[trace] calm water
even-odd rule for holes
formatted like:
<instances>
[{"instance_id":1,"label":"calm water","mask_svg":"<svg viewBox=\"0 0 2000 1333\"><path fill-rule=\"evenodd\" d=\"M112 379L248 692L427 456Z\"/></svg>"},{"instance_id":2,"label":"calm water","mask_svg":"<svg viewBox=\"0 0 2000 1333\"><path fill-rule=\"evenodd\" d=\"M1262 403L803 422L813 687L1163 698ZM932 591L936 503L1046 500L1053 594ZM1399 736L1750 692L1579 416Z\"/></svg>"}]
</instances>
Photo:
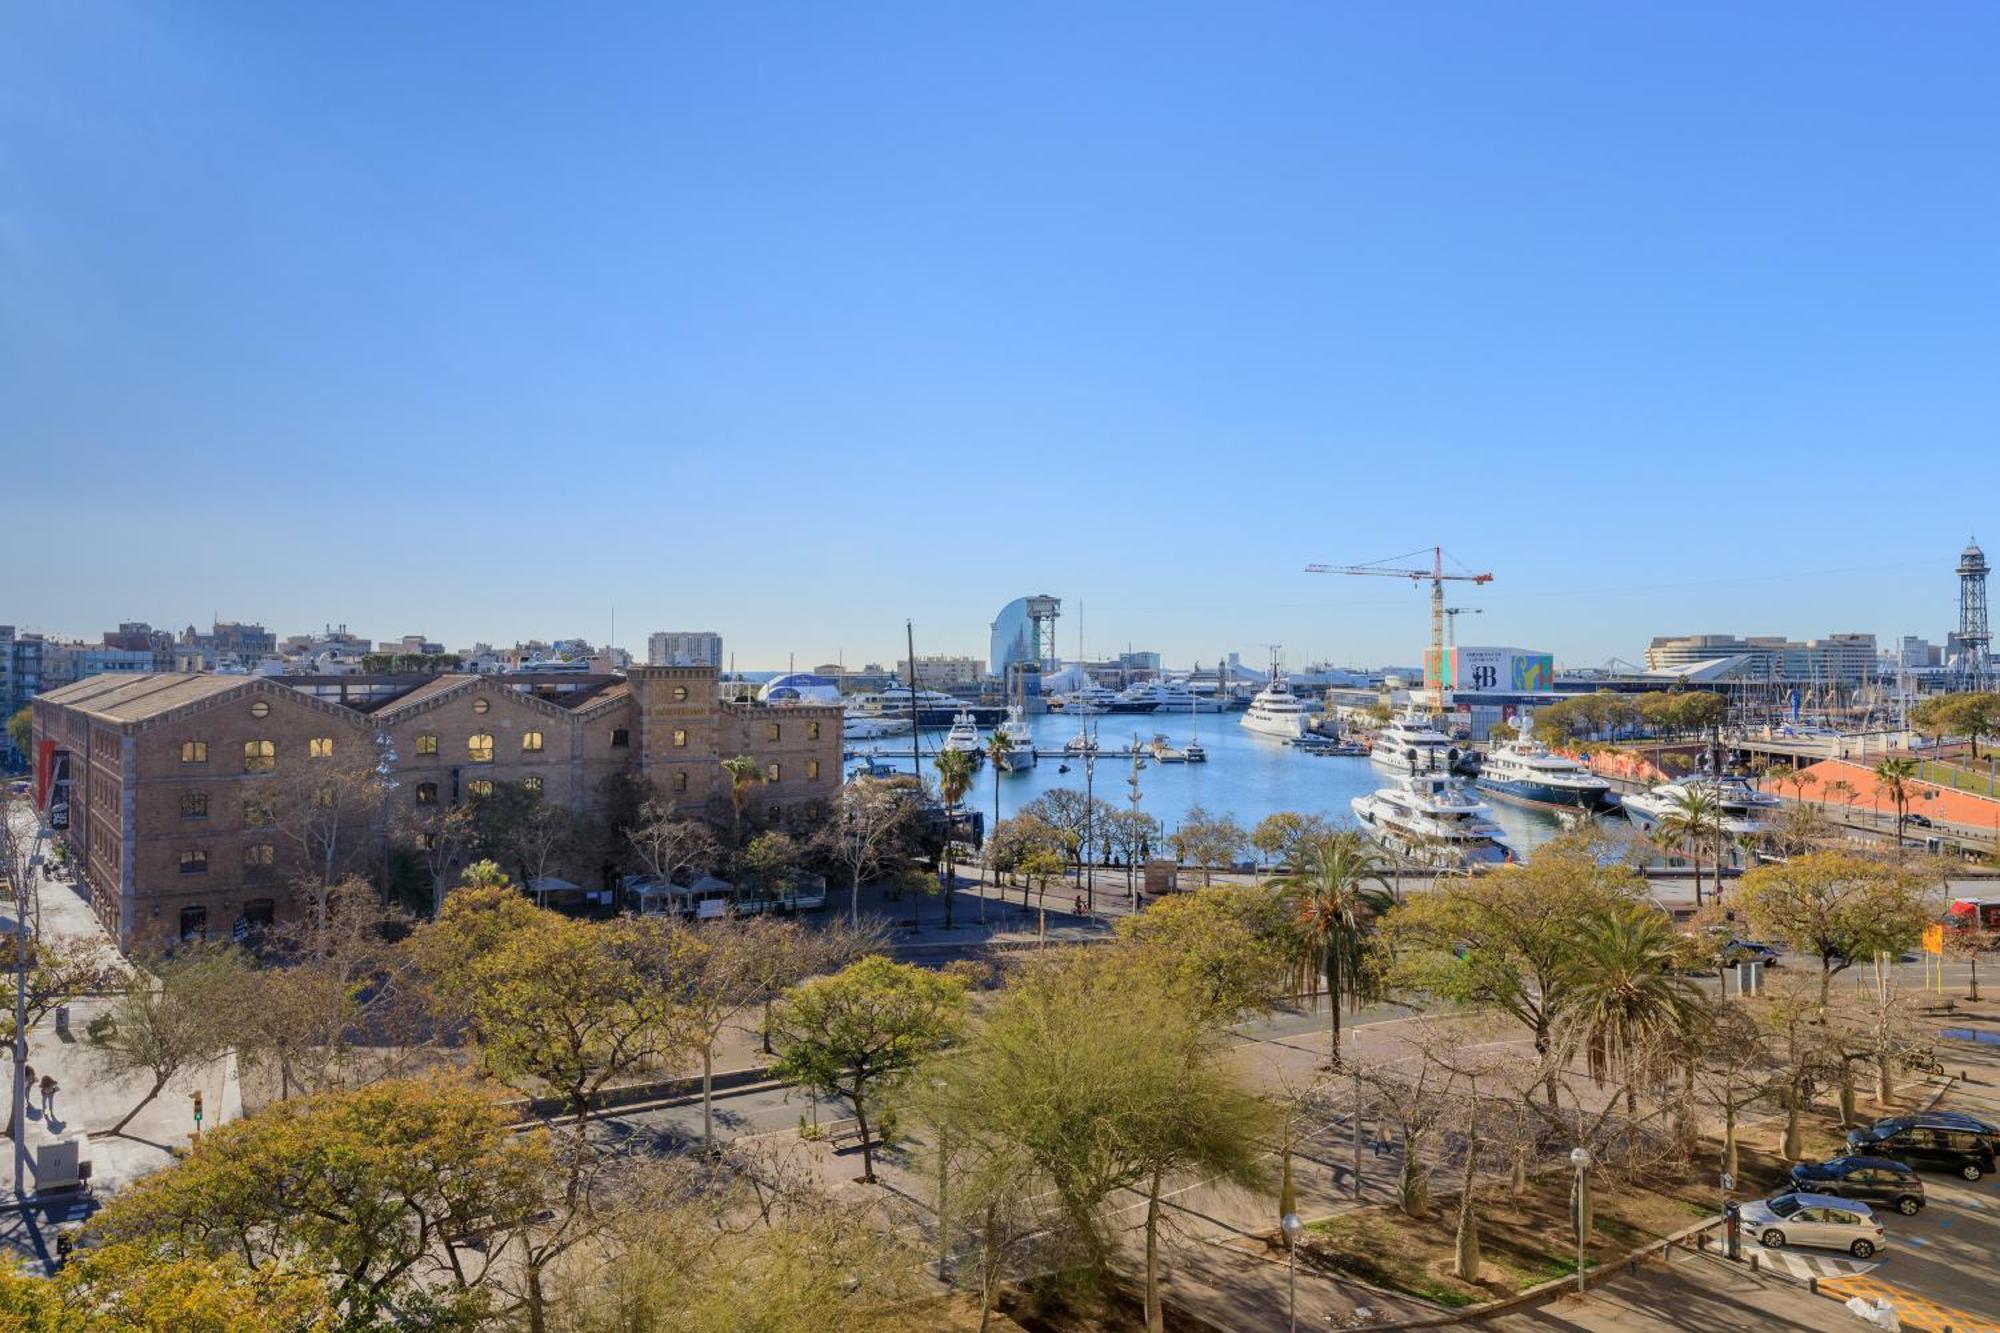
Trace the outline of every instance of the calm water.
<instances>
[{"instance_id":1,"label":"calm water","mask_svg":"<svg viewBox=\"0 0 2000 1333\"><path fill-rule=\"evenodd\" d=\"M1141 746L1163 732L1174 745L1185 745L1193 727L1210 758L1206 764L1158 764L1147 757L1139 776L1140 811L1154 816L1170 833L1188 809L1198 804L1214 814L1230 813L1247 829L1272 812L1320 813L1344 827L1355 826L1350 799L1389 784L1391 776L1362 757L1315 757L1240 727L1241 712L1199 716L1105 715L1091 720L1105 749L1129 748L1136 731ZM1043 758L1031 771L998 775L1001 817L1005 818L1046 790L1058 787L1085 790L1086 774L1083 760ZM1553 816L1489 801L1496 822L1506 831L1509 846L1526 853L1560 831ZM1090 792L1120 809L1129 809L1131 760L1101 756L1096 763ZM1085 719L1049 714L1029 719L1039 751L1058 750L1077 733ZM908 736L850 743L860 755L873 754L907 773L912 765ZM995 779L991 763L982 764L967 804L992 816ZM926 773L944 731L927 729L918 735Z\"/></svg>"}]
</instances>

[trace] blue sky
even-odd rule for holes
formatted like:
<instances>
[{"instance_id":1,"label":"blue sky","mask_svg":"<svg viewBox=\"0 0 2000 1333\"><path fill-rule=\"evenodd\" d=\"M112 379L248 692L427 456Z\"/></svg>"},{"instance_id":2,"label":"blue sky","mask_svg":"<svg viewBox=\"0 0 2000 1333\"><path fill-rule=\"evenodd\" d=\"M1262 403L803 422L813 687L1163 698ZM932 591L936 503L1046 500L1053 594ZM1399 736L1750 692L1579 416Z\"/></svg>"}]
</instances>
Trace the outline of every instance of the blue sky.
<instances>
[{"instance_id":1,"label":"blue sky","mask_svg":"<svg viewBox=\"0 0 2000 1333\"><path fill-rule=\"evenodd\" d=\"M12 547L0 619L65 631L238 616L290 631L336 620L378 637L604 636L615 605L621 643L654 628L717 628L749 665L892 657L911 616L923 651L983 651L987 620L1012 595L1052 591L1097 650L1136 644L1182 660L1282 641L1291 660L1413 661L1427 628L1422 593L1389 581L1308 577L1306 561L1364 562L1440 542L1465 566L1496 572L1460 638L1549 648L1573 664L1636 656L1656 631L1923 633L1940 640L1956 614L1951 563L1971 530L1997 548L2000 179L1991 67L2000 17L1989 5L634 5L154 5L0 2L0 426Z\"/></svg>"}]
</instances>

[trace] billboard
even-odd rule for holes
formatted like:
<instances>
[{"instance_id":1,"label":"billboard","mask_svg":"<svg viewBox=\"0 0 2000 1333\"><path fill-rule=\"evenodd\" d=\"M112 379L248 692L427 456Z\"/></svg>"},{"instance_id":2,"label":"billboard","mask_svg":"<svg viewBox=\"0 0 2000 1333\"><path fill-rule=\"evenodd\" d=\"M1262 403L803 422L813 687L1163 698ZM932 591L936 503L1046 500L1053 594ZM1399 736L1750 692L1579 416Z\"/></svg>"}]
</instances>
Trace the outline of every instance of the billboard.
<instances>
[{"instance_id":1,"label":"billboard","mask_svg":"<svg viewBox=\"0 0 2000 1333\"><path fill-rule=\"evenodd\" d=\"M1432 677L1445 687L1460 693L1544 693L1554 690L1553 655L1503 647L1491 648L1456 647L1443 654L1442 669Z\"/></svg>"}]
</instances>

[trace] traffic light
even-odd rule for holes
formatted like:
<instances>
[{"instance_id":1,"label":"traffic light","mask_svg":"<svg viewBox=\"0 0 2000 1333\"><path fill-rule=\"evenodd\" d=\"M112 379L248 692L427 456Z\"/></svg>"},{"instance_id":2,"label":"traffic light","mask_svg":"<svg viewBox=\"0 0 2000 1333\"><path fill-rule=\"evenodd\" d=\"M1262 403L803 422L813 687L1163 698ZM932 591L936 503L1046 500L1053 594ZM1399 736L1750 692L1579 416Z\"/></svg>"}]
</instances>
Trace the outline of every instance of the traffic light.
<instances>
[{"instance_id":1,"label":"traffic light","mask_svg":"<svg viewBox=\"0 0 2000 1333\"><path fill-rule=\"evenodd\" d=\"M198 1128L203 1118L203 1093L197 1090L191 1094L193 1109L193 1119Z\"/></svg>"}]
</instances>

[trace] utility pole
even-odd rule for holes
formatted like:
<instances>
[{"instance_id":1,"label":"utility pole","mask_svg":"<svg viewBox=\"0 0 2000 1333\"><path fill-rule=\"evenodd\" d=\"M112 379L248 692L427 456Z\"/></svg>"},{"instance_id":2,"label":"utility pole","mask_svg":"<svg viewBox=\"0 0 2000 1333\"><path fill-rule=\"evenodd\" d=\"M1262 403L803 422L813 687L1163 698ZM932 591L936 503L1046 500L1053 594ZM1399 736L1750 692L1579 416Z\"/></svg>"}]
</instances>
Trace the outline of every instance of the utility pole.
<instances>
[{"instance_id":1,"label":"utility pole","mask_svg":"<svg viewBox=\"0 0 2000 1333\"><path fill-rule=\"evenodd\" d=\"M1135 874L1140 834L1140 806L1141 802L1139 744L1136 731L1133 737L1132 765L1129 779L1131 812L1130 840L1127 849L1127 868L1129 908L1134 914L1138 910L1137 885Z\"/></svg>"}]
</instances>

